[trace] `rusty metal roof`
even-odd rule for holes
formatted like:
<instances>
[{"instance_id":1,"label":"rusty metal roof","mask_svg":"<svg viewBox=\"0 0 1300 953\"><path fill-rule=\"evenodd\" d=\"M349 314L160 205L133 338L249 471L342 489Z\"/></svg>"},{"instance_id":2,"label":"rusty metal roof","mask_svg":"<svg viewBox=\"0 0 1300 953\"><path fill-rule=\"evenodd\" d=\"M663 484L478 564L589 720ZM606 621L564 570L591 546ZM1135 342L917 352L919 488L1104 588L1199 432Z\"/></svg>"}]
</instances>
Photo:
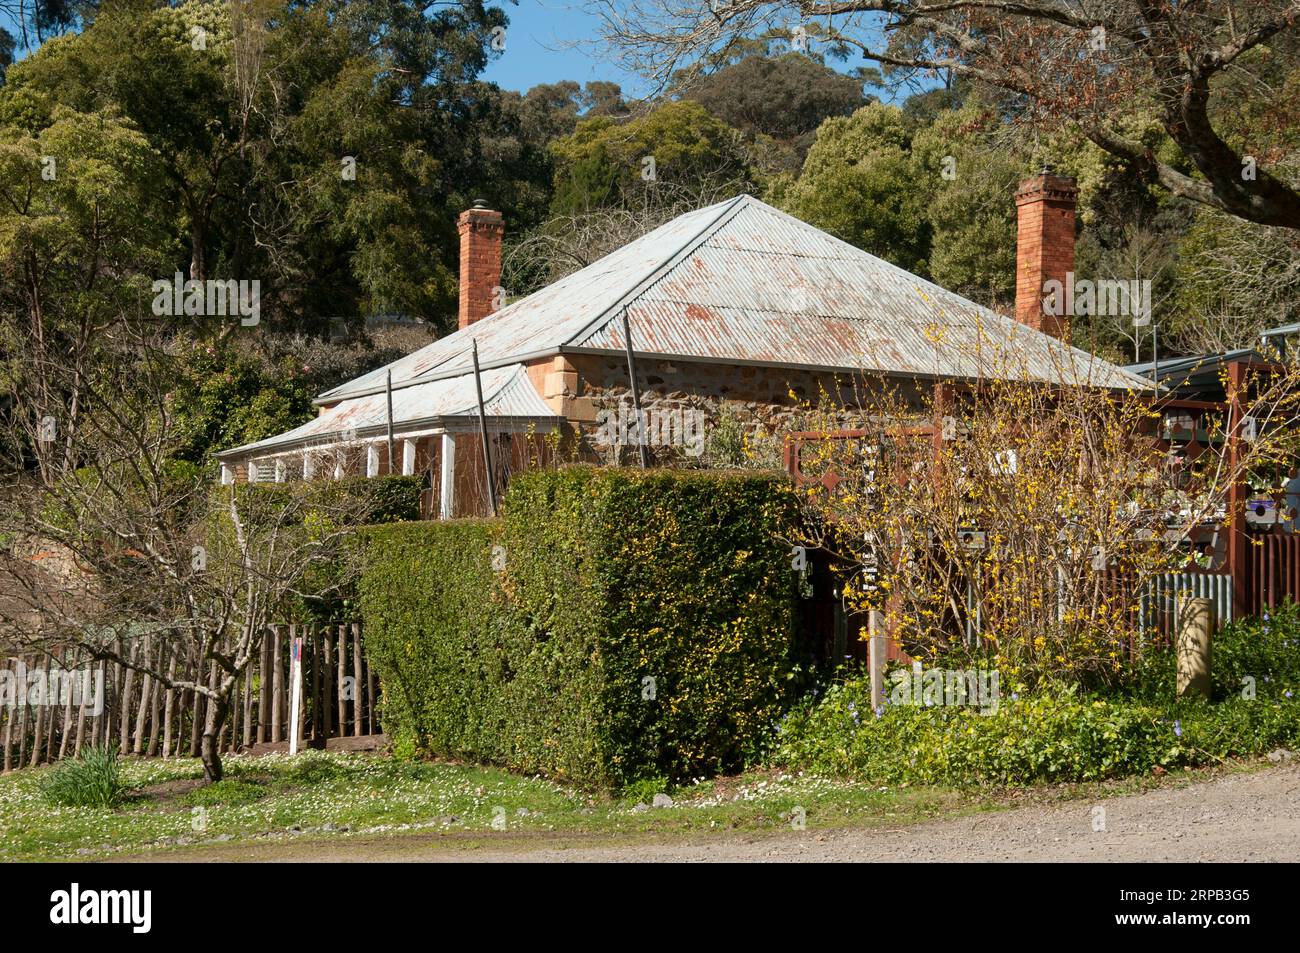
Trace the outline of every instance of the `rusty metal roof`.
<instances>
[{"instance_id":1,"label":"rusty metal roof","mask_svg":"<svg viewBox=\"0 0 1300 953\"><path fill-rule=\"evenodd\" d=\"M387 431L387 393L382 392L343 400L300 427L260 441L221 452L220 456L283 452L300 446L343 442L381 435ZM477 417L477 396L472 373L393 390L393 417L396 436L419 427L440 426L455 429ZM482 380L485 412L497 430L505 420L520 428L531 422L545 422L557 416L536 392L523 365L514 364L483 371Z\"/></svg>"},{"instance_id":2,"label":"rusty metal roof","mask_svg":"<svg viewBox=\"0 0 1300 953\"><path fill-rule=\"evenodd\" d=\"M1074 380L1104 387L1137 388L1151 385L1140 377L974 303L835 238L748 195L685 214L577 272L399 360L321 395L321 403L382 390L389 368L395 389L466 372L471 340L477 340L483 368L559 353L623 352L620 316L626 308L636 353L647 356L958 379L994 377L1049 381Z\"/></svg>"}]
</instances>

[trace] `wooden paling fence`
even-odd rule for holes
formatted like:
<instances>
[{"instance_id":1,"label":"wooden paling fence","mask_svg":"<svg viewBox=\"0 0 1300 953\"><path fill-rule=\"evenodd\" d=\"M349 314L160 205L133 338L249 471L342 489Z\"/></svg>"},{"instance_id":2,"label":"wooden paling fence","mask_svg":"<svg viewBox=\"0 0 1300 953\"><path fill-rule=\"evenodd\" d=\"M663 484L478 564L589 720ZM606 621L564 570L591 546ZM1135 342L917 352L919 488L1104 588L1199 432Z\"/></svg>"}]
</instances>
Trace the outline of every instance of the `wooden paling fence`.
<instances>
[{"instance_id":1,"label":"wooden paling fence","mask_svg":"<svg viewBox=\"0 0 1300 953\"><path fill-rule=\"evenodd\" d=\"M1245 588L1246 611L1251 614L1258 614L1281 605L1287 599L1300 602L1300 535L1277 533L1265 535L1255 540L1247 549Z\"/></svg>"},{"instance_id":2,"label":"wooden paling fence","mask_svg":"<svg viewBox=\"0 0 1300 953\"><path fill-rule=\"evenodd\" d=\"M123 754L144 757L197 757L208 701L196 692L168 689L156 678L116 662L94 661L84 652L71 648L42 655L19 655L0 661L0 735L4 771L54 762L96 744L114 746ZM341 736L378 735L378 682L364 656L360 623L322 625L276 625L263 637L260 654L250 662L237 685L221 737L221 751L231 753L289 740L291 647L295 638L303 638L299 739L303 747ZM175 646L145 636L121 651L134 661L150 660L154 669L175 675L185 660L174 656ZM217 667L209 662L208 684L216 685Z\"/></svg>"}]
</instances>

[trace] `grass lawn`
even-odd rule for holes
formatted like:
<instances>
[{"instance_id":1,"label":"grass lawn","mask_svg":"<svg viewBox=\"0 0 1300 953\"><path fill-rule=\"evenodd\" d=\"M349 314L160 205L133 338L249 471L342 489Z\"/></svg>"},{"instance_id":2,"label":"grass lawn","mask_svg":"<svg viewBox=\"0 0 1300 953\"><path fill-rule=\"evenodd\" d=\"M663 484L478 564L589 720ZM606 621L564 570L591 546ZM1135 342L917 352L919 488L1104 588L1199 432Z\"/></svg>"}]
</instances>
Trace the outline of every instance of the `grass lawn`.
<instances>
[{"instance_id":1,"label":"grass lawn","mask_svg":"<svg viewBox=\"0 0 1300 953\"><path fill-rule=\"evenodd\" d=\"M267 844L287 839L397 836L405 832L448 833L448 849L520 836L562 840L591 837L620 840L688 838L708 833L782 831L794 827L801 807L808 829L904 825L1038 800L1089 796L1098 786L1062 786L1014 791L966 792L940 788L885 788L772 772L756 772L673 790L673 807L649 808L630 801L580 793L540 778L521 777L499 769L444 763L406 762L375 754L329 754L313 750L299 755L236 756L226 760L226 780L204 787L198 761L126 760L122 770L131 793L119 808L54 807L41 795L41 780L50 769L23 770L0 777L0 861L111 858L117 854L163 850L184 852L188 846L230 843ZM1105 786L1110 795L1154 783L1146 780Z\"/></svg>"}]
</instances>

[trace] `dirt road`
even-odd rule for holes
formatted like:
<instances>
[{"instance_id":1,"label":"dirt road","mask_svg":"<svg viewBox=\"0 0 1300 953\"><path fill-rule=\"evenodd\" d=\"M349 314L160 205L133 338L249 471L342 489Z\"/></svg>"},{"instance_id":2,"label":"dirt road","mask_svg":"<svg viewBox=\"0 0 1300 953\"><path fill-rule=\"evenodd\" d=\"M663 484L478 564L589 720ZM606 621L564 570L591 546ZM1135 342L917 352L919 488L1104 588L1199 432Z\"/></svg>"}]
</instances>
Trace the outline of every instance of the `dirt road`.
<instances>
[{"instance_id":1,"label":"dirt road","mask_svg":"<svg viewBox=\"0 0 1300 953\"><path fill-rule=\"evenodd\" d=\"M1185 787L1166 787L1136 795L996 811L898 829L846 829L761 835L721 835L691 842L677 841L628 843L570 835L540 836L526 842L479 840L475 849L450 849L447 838L416 835L386 838L350 838L345 841L231 845L132 858L142 860L206 861L411 862L464 861L493 862L585 862L1048 861L1294 861L1300 858L1300 764L1291 763L1246 774L1233 774Z\"/></svg>"}]
</instances>

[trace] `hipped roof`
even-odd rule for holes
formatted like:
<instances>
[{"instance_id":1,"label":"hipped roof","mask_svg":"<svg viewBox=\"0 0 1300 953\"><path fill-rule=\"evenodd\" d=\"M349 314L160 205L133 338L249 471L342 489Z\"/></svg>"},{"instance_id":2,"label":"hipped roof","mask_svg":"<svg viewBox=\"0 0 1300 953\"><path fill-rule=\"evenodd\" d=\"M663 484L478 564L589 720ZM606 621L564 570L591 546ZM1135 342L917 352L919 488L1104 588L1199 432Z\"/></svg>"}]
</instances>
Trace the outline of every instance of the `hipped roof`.
<instances>
[{"instance_id":1,"label":"hipped roof","mask_svg":"<svg viewBox=\"0 0 1300 953\"><path fill-rule=\"evenodd\" d=\"M353 426L377 426L386 421L385 390L391 372L395 425L431 418L454 406L462 414L473 391L471 344L477 342L485 384L513 382L506 400L491 403L488 414L554 416L523 375L522 363L556 354L623 354L625 344L621 319L626 312L637 356L926 378L970 380L992 377L1057 382L1070 381L1106 388L1131 389L1150 385L1143 378L979 305L829 235L747 194L733 199L685 214L565 278L413 353L321 394L316 402L329 408L319 418L285 434L229 451L231 455L296 442Z\"/></svg>"}]
</instances>

